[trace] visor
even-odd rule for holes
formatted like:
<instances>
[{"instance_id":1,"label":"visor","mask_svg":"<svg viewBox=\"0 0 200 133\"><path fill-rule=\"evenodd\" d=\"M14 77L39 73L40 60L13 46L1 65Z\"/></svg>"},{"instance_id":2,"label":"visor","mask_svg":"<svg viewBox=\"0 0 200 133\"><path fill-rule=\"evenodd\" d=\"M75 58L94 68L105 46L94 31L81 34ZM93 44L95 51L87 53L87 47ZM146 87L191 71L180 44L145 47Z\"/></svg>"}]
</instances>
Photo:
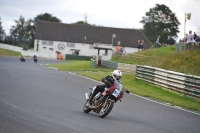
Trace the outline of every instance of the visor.
<instances>
[{"instance_id":1,"label":"visor","mask_svg":"<svg viewBox=\"0 0 200 133\"><path fill-rule=\"evenodd\" d=\"M121 77L122 76L116 76L116 78L118 81Z\"/></svg>"}]
</instances>

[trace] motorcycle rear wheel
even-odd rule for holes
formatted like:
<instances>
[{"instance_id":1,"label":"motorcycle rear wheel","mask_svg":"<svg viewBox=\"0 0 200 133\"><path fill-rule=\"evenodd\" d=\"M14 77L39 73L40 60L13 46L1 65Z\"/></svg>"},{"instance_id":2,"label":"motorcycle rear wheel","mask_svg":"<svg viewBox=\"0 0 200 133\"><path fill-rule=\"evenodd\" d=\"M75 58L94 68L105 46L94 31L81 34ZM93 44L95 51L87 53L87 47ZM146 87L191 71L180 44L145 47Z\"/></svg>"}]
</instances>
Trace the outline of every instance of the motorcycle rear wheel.
<instances>
[{"instance_id":1,"label":"motorcycle rear wheel","mask_svg":"<svg viewBox=\"0 0 200 133\"><path fill-rule=\"evenodd\" d=\"M114 105L114 102L108 100L106 105L105 108L102 108L99 113L99 117L102 118L106 117L110 112L112 109Z\"/></svg>"},{"instance_id":2,"label":"motorcycle rear wheel","mask_svg":"<svg viewBox=\"0 0 200 133\"><path fill-rule=\"evenodd\" d=\"M89 105L88 100L84 105L83 110L85 113L89 113L92 109L91 109L87 106Z\"/></svg>"}]
</instances>

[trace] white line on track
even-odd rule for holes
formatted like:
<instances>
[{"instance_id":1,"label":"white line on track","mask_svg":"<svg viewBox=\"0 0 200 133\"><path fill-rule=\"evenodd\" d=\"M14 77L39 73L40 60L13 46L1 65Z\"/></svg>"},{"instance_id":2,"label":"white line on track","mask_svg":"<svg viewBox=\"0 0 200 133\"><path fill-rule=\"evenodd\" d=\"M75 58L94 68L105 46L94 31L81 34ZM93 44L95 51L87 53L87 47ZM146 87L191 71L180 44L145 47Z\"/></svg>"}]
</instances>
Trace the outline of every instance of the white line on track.
<instances>
[{"instance_id":1,"label":"white line on track","mask_svg":"<svg viewBox=\"0 0 200 133\"><path fill-rule=\"evenodd\" d=\"M193 114L200 115L200 113L188 110L178 106L172 106L171 104L167 103L163 103L153 100L140 96L132 93L129 93L133 95L144 99L150 101L163 105L173 108L184 111L188 112ZM97 81L93 79L83 76L77 74L72 72L68 72L71 74L86 78L87 79L100 83L103 83L98 81Z\"/></svg>"}]
</instances>

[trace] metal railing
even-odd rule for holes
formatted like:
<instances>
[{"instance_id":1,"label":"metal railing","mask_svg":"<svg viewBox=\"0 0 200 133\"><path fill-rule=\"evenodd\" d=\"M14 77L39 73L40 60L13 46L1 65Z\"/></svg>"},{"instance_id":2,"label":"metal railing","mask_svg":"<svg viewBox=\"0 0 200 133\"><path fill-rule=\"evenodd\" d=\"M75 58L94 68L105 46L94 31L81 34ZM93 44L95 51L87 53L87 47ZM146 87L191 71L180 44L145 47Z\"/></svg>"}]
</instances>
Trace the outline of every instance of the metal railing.
<instances>
[{"instance_id":1,"label":"metal railing","mask_svg":"<svg viewBox=\"0 0 200 133\"><path fill-rule=\"evenodd\" d=\"M175 44L176 48L176 50L177 52L189 50L196 50L200 51L200 42L190 43L180 42Z\"/></svg>"},{"instance_id":2,"label":"metal railing","mask_svg":"<svg viewBox=\"0 0 200 133\"><path fill-rule=\"evenodd\" d=\"M182 73L175 72L162 69L148 66L137 65L136 68L136 79L139 79L161 87L168 90L177 92L184 95L200 100L200 76L191 75L187 75Z\"/></svg>"}]
</instances>

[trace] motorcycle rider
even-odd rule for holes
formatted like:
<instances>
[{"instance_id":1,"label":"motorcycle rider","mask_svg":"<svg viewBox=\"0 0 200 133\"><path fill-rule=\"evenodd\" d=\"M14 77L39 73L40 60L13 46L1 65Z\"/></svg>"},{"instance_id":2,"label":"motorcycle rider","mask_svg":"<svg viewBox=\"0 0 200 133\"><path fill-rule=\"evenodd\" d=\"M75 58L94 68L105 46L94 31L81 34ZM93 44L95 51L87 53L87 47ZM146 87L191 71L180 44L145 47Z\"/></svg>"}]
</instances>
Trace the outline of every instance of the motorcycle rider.
<instances>
[{"instance_id":1,"label":"motorcycle rider","mask_svg":"<svg viewBox=\"0 0 200 133\"><path fill-rule=\"evenodd\" d=\"M33 57L34 62L35 61L37 60L37 56L35 54Z\"/></svg>"},{"instance_id":2,"label":"motorcycle rider","mask_svg":"<svg viewBox=\"0 0 200 133\"><path fill-rule=\"evenodd\" d=\"M23 61L24 60L25 62L25 58L24 57L21 53L20 56L19 56L21 61Z\"/></svg>"},{"instance_id":3,"label":"motorcycle rider","mask_svg":"<svg viewBox=\"0 0 200 133\"><path fill-rule=\"evenodd\" d=\"M21 53L19 56L20 60L22 60L22 56L23 57Z\"/></svg>"},{"instance_id":4,"label":"motorcycle rider","mask_svg":"<svg viewBox=\"0 0 200 133\"><path fill-rule=\"evenodd\" d=\"M112 73L112 75L109 75L103 78L102 77L102 82L105 84L95 86L93 89L92 93L89 99L87 100L90 102L91 102L95 95L99 92L103 92L105 88L109 88L113 85L116 80L121 83L120 79L122 76L122 72L119 70L114 70Z\"/></svg>"}]
</instances>

